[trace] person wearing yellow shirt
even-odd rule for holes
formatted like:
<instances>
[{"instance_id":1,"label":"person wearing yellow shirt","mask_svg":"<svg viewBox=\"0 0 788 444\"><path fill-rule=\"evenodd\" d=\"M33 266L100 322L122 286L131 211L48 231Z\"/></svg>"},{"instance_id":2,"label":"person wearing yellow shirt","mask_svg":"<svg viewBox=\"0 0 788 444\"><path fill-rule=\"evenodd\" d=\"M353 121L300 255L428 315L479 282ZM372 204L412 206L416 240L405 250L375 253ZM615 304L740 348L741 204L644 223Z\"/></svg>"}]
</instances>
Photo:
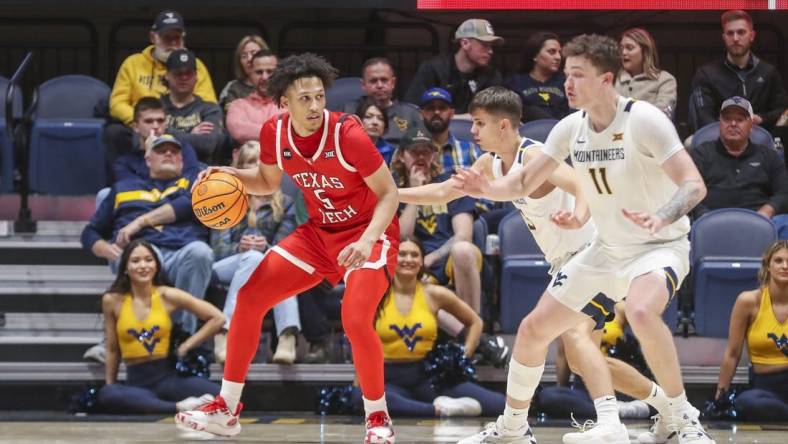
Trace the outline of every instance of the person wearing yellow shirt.
<instances>
[{"instance_id":1,"label":"person wearing yellow shirt","mask_svg":"<svg viewBox=\"0 0 788 444\"><path fill-rule=\"evenodd\" d=\"M375 324L375 329L382 343L385 363L385 390L389 412L396 415L424 417L445 416L489 416L503 408L505 400L503 393L495 392L469 381L437 390L431 386L430 379L425 370L425 359L435 344L438 332L438 311L444 310L458 319L467 329L464 346L465 357L472 357L478 344L483 325L481 318L468 305L447 288L422 282L424 267L424 253L421 244L413 235L402 236L399 250L397 268L390 291L382 301ZM361 406L361 392L356 388L353 397L354 405Z\"/></svg>"},{"instance_id":2,"label":"person wearing yellow shirt","mask_svg":"<svg viewBox=\"0 0 788 444\"><path fill-rule=\"evenodd\" d=\"M102 410L115 413L171 413L193 409L212 400L219 391L217 383L195 376L179 377L169 357L173 323L170 316L174 310L185 310L193 313L205 322L199 330L182 342L174 352L180 358L218 332L225 320L221 312L212 305L176 288L164 285L161 262L152 245L145 240L137 239L128 244L121 255L118 275L102 299L107 347L105 369L106 385L98 392L98 404ZM127 377L124 384L117 382L120 359L125 363Z\"/></svg>"},{"instance_id":3,"label":"person wearing yellow shirt","mask_svg":"<svg viewBox=\"0 0 788 444\"><path fill-rule=\"evenodd\" d=\"M164 80L167 59L173 51L185 48L185 26L183 16L176 11L166 10L158 14L149 33L150 45L140 52L128 56L120 66L114 83L109 102L110 117L120 123L112 123L105 128L104 140L111 159L131 152L133 132L130 127L133 121L133 108L137 101L143 97L149 96L159 98L169 91ZM210 74L202 61L197 58L197 80L194 93L207 102L216 103L217 99Z\"/></svg>"},{"instance_id":4,"label":"person wearing yellow shirt","mask_svg":"<svg viewBox=\"0 0 788 444\"><path fill-rule=\"evenodd\" d=\"M727 346L721 363L718 385L715 399L719 400L723 393L729 389L745 344L751 361L750 388L737 396L733 402L739 415L743 420L772 421L788 421L788 275L788 241L781 240L772 244L764 253L758 277L762 284L760 288L740 293L732 310Z\"/></svg>"}]
</instances>

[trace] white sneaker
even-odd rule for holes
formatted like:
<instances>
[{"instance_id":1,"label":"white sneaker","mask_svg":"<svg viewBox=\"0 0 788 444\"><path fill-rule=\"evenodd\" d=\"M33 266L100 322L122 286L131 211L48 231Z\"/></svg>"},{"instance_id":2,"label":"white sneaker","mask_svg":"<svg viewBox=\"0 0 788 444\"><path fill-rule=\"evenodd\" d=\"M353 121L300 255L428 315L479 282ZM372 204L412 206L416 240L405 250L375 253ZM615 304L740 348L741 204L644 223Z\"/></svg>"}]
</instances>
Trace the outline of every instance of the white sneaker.
<instances>
[{"instance_id":1,"label":"white sneaker","mask_svg":"<svg viewBox=\"0 0 788 444\"><path fill-rule=\"evenodd\" d=\"M178 429L188 432L194 431L210 433L214 435L226 437L232 437L240 433L241 427L239 420L239 415L244 405L239 402L235 412L231 412L221 396L217 396L214 400L201 406L195 410L178 412L175 416L175 422Z\"/></svg>"},{"instance_id":2,"label":"white sneaker","mask_svg":"<svg viewBox=\"0 0 788 444\"><path fill-rule=\"evenodd\" d=\"M522 429L515 431L506 430L503 426L503 416L499 416L496 422L492 422L487 424L484 429L475 435L460 440L457 444L538 444L529 425L526 423Z\"/></svg>"},{"instance_id":3,"label":"white sneaker","mask_svg":"<svg viewBox=\"0 0 788 444\"><path fill-rule=\"evenodd\" d=\"M364 444L395 444L396 437L393 428L392 422L388 415L385 411L378 411L372 413L367 417L365 422L366 430Z\"/></svg>"},{"instance_id":4,"label":"white sneaker","mask_svg":"<svg viewBox=\"0 0 788 444\"><path fill-rule=\"evenodd\" d=\"M205 394L199 397L188 397L176 403L177 410L180 412L185 411L195 410L201 406L209 403L214 400L214 396L210 394Z\"/></svg>"},{"instance_id":5,"label":"white sneaker","mask_svg":"<svg viewBox=\"0 0 788 444\"><path fill-rule=\"evenodd\" d=\"M674 416L674 424L669 425L668 429L678 432L679 444L717 444L700 424L699 419L700 412L693 407L691 410L683 412L680 416Z\"/></svg>"},{"instance_id":6,"label":"white sneaker","mask_svg":"<svg viewBox=\"0 0 788 444\"><path fill-rule=\"evenodd\" d=\"M676 435L677 432L669 431L667 422L658 414L652 417L654 422L647 432L642 433L637 436L637 442L641 444L663 444L667 442Z\"/></svg>"},{"instance_id":7,"label":"white sneaker","mask_svg":"<svg viewBox=\"0 0 788 444\"><path fill-rule=\"evenodd\" d=\"M453 398L445 396L439 396L434 399L433 404L442 416L452 417L461 416L469 417L481 415L482 409L481 405L476 399L468 397L457 398Z\"/></svg>"},{"instance_id":8,"label":"white sneaker","mask_svg":"<svg viewBox=\"0 0 788 444\"><path fill-rule=\"evenodd\" d=\"M621 423L617 424L597 423L590 420L585 421L582 425L572 418L573 423L572 426L581 430L577 432L568 433L563 436L563 444L629 444L630 442L628 433L625 426Z\"/></svg>"},{"instance_id":9,"label":"white sneaker","mask_svg":"<svg viewBox=\"0 0 788 444\"><path fill-rule=\"evenodd\" d=\"M95 361L101 363L105 363L106 355L106 346L104 341L102 339L102 342L91 347L83 354L83 359Z\"/></svg>"},{"instance_id":10,"label":"white sneaker","mask_svg":"<svg viewBox=\"0 0 788 444\"><path fill-rule=\"evenodd\" d=\"M274 363L283 364L293 364L296 359L296 339L295 335L286 333L278 337L278 345L272 359Z\"/></svg>"},{"instance_id":11,"label":"white sneaker","mask_svg":"<svg viewBox=\"0 0 788 444\"><path fill-rule=\"evenodd\" d=\"M650 410L648 404L640 400L627 401L617 401L620 419L644 419L650 417Z\"/></svg>"}]
</instances>

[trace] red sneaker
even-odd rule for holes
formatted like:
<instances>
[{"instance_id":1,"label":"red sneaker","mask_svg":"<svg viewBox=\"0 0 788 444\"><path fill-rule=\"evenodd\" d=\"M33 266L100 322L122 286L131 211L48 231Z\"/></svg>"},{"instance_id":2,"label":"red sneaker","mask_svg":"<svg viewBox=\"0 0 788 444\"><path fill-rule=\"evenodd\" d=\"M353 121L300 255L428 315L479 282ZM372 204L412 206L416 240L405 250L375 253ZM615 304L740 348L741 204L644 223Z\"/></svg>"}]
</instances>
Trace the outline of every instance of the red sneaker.
<instances>
[{"instance_id":1,"label":"red sneaker","mask_svg":"<svg viewBox=\"0 0 788 444\"><path fill-rule=\"evenodd\" d=\"M241 427L239 420L239 415L244 405L239 402L235 412L231 412L221 396L217 396L212 402L203 405L196 410L180 412L176 414L175 419L176 426L180 429L188 432L195 431L207 432L218 436L229 437L233 437L240 433Z\"/></svg>"},{"instance_id":2,"label":"red sneaker","mask_svg":"<svg viewBox=\"0 0 788 444\"><path fill-rule=\"evenodd\" d=\"M387 413L383 411L377 411L369 415L366 419L366 433L364 441L364 444L395 444L395 434L393 429L392 422Z\"/></svg>"}]
</instances>

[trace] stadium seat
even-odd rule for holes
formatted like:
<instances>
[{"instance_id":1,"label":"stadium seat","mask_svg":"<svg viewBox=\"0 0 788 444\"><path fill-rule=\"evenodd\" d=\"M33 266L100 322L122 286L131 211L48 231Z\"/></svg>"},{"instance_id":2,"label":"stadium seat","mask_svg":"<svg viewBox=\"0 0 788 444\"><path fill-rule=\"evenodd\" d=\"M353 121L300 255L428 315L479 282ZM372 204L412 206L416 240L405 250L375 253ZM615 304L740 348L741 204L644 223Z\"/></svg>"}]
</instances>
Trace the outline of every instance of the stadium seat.
<instances>
[{"instance_id":1,"label":"stadium seat","mask_svg":"<svg viewBox=\"0 0 788 444\"><path fill-rule=\"evenodd\" d=\"M704 126L694 133L692 137L691 148L692 149L703 143L718 140L720 133L719 122L714 122ZM752 130L749 140L756 144L762 145L774 149L774 140L772 136L768 131L761 127L754 124Z\"/></svg>"},{"instance_id":2,"label":"stadium seat","mask_svg":"<svg viewBox=\"0 0 788 444\"><path fill-rule=\"evenodd\" d=\"M695 303L695 324L698 335L723 338L727 337L731 311L737 296L742 291L756 289L759 285L757 278L761 257L766 248L777 239L776 229L769 219L751 210L731 208L714 210L702 216L692 225L690 260L693 272L693 284Z\"/></svg>"},{"instance_id":3,"label":"stadium seat","mask_svg":"<svg viewBox=\"0 0 788 444\"><path fill-rule=\"evenodd\" d=\"M558 121L554 119L541 119L528 122L520 126L519 131L520 135L536 141L539 141L544 143L549 133Z\"/></svg>"},{"instance_id":4,"label":"stadium seat","mask_svg":"<svg viewBox=\"0 0 788 444\"><path fill-rule=\"evenodd\" d=\"M331 111L343 111L343 108L346 103L360 98L365 95L361 87L361 78L357 77L343 77L335 80L333 84L326 92L326 107Z\"/></svg>"},{"instance_id":5,"label":"stadium seat","mask_svg":"<svg viewBox=\"0 0 788 444\"><path fill-rule=\"evenodd\" d=\"M449 130L451 134L458 139L463 140L469 141L473 141L473 136L471 133L472 122L468 120L462 119L451 119L449 126Z\"/></svg>"},{"instance_id":6,"label":"stadium seat","mask_svg":"<svg viewBox=\"0 0 788 444\"><path fill-rule=\"evenodd\" d=\"M500 300L500 322L503 333L516 333L520 322L524 316L533 309L551 279L548 273L549 265L526 225L519 211L508 214L501 222L498 231L500 243L501 271Z\"/></svg>"},{"instance_id":7,"label":"stadium seat","mask_svg":"<svg viewBox=\"0 0 788 444\"><path fill-rule=\"evenodd\" d=\"M10 129L6 127L5 112L5 102L8 83L8 79L0 76L0 193L7 193L13 191L13 182L14 164L13 147L9 135ZM21 89L17 89L12 107L13 111L13 117L20 118L22 114L23 102Z\"/></svg>"},{"instance_id":8,"label":"stadium seat","mask_svg":"<svg viewBox=\"0 0 788 444\"><path fill-rule=\"evenodd\" d=\"M30 187L33 192L61 195L93 194L106 185L105 151L102 136L105 119L96 116L107 104L111 88L103 82L91 77L80 75L67 75L48 80L37 88L30 142Z\"/></svg>"}]
</instances>

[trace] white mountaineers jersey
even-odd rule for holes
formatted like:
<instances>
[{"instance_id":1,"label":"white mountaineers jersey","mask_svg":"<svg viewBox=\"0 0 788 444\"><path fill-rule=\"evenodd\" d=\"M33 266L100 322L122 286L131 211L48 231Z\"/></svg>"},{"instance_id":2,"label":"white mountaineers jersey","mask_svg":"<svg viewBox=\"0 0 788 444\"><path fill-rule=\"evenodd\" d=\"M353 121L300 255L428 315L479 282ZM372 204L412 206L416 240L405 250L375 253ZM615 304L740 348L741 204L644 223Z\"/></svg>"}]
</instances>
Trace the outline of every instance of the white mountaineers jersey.
<instances>
[{"instance_id":1,"label":"white mountaineers jersey","mask_svg":"<svg viewBox=\"0 0 788 444\"><path fill-rule=\"evenodd\" d=\"M522 197L511 202L519 210L534 238L544 254L547 261L554 265L560 259L578 250L592 240L595 230L592 218L581 228L576 230L565 230L555 225L549 218L552 213L558 210L564 210L573 211L575 202L574 196L557 187L543 197L536 199L528 197ZM507 171L506 175L513 174L524 167L526 150L542 148L542 144L524 137L516 154L512 167ZM492 172L495 179L504 176L502 159L497 155L493 155Z\"/></svg>"},{"instance_id":2,"label":"white mountaineers jersey","mask_svg":"<svg viewBox=\"0 0 788 444\"><path fill-rule=\"evenodd\" d=\"M619 97L617 114L612 122L604 131L597 133L591 127L586 111L578 111L561 120L550 133L545 144L544 152L560 163L570 156L589 206L601 242L608 247L623 247L667 242L686 237L690 227L689 219L685 216L653 235L622 215L622 209L655 213L670 200L678 188L662 168L663 163L684 148L671 122L659 109L648 103Z\"/></svg>"}]
</instances>

